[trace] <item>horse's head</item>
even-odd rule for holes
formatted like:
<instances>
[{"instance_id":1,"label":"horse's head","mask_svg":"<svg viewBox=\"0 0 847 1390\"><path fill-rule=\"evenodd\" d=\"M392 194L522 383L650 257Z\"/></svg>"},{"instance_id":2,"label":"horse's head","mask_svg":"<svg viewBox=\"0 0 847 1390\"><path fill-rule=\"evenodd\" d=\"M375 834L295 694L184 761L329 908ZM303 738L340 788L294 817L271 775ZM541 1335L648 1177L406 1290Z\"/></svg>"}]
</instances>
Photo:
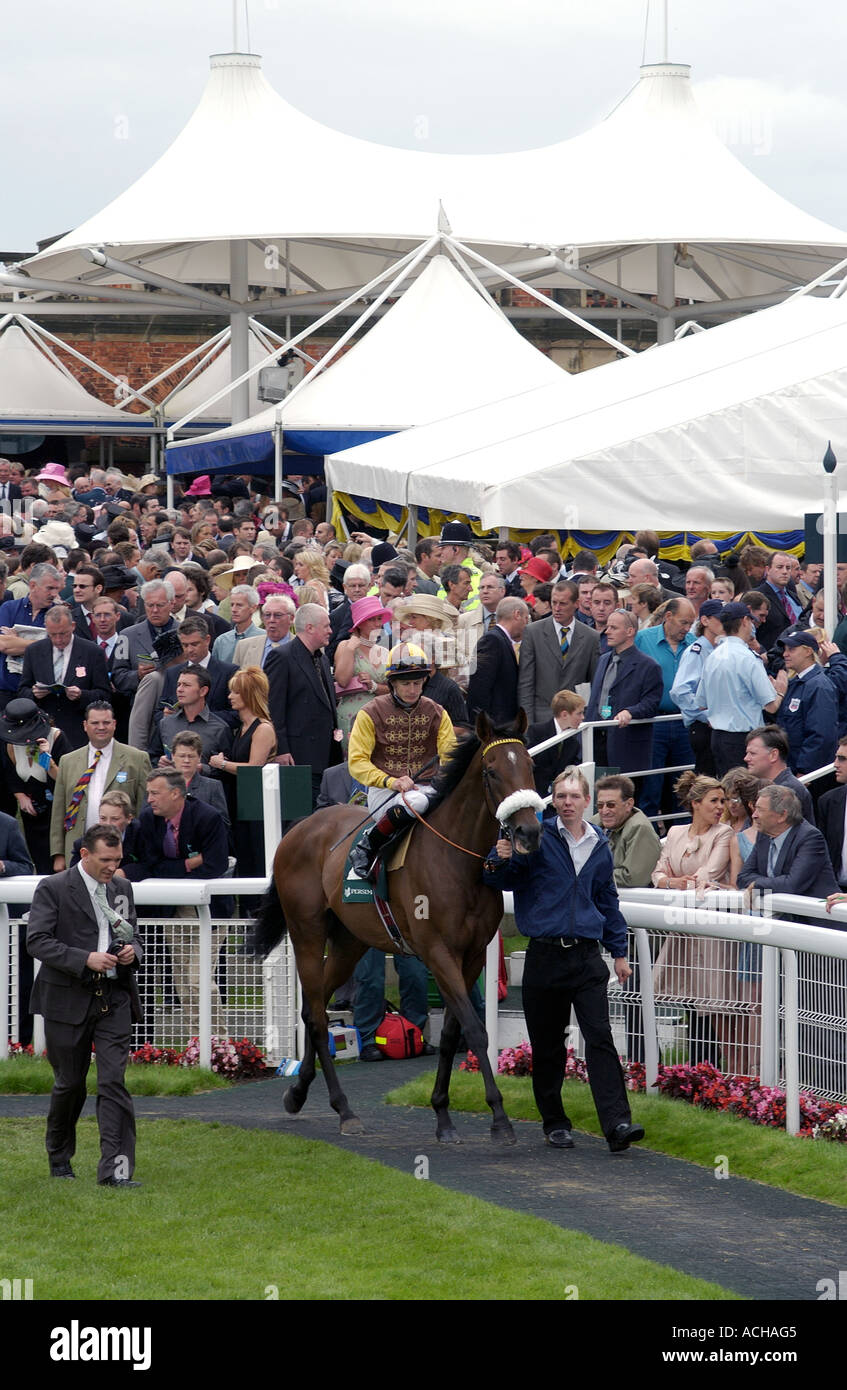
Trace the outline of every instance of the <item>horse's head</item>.
<instances>
[{"instance_id":1,"label":"horse's head","mask_svg":"<svg viewBox=\"0 0 847 1390\"><path fill-rule=\"evenodd\" d=\"M520 709L516 722L508 729L495 729L484 712L478 716L475 732L482 745L482 766L483 786L488 806L509 839L515 852L521 854L529 853L539 848L540 826L536 813L542 809L543 803L535 789L532 761L522 739L527 723L525 713Z\"/></svg>"}]
</instances>

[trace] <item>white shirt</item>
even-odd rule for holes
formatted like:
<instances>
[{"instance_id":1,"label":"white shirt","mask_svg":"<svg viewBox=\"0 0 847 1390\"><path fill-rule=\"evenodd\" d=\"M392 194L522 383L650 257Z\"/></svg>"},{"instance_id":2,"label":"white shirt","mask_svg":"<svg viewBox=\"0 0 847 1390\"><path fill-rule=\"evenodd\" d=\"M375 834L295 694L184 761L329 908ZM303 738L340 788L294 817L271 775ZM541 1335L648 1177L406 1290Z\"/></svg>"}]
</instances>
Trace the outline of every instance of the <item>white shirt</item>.
<instances>
[{"instance_id":1,"label":"white shirt","mask_svg":"<svg viewBox=\"0 0 847 1390\"><path fill-rule=\"evenodd\" d=\"M568 632L569 642L572 642L574 629L576 624L575 616L567 626L560 625L554 618L553 620L558 644L561 646L563 632Z\"/></svg>"},{"instance_id":2,"label":"white shirt","mask_svg":"<svg viewBox=\"0 0 847 1390\"><path fill-rule=\"evenodd\" d=\"M61 683L66 683L67 669L71 654L72 642L62 650L57 649L51 642L52 657L54 672L54 681ZM61 657L61 665L57 667L57 658Z\"/></svg>"},{"instance_id":3,"label":"white shirt","mask_svg":"<svg viewBox=\"0 0 847 1390\"><path fill-rule=\"evenodd\" d=\"M85 826L86 830L99 823L99 812L101 799L104 794L114 747L114 738L103 750L88 785L87 794ZM96 751L90 743L87 750L88 758L86 767L91 766L95 756Z\"/></svg>"},{"instance_id":4,"label":"white shirt","mask_svg":"<svg viewBox=\"0 0 847 1390\"><path fill-rule=\"evenodd\" d=\"M98 952L107 953L111 934L109 923L95 894L101 885L87 873L80 863L78 867L82 879L90 895L92 906L98 926ZM117 973L115 967L106 972L108 977L115 978Z\"/></svg>"},{"instance_id":5,"label":"white shirt","mask_svg":"<svg viewBox=\"0 0 847 1390\"><path fill-rule=\"evenodd\" d=\"M582 821L582 837L577 840L562 822L561 817L557 817L557 829L567 845L570 852L576 875L578 876L591 854L599 837L596 829L587 822Z\"/></svg>"}]
</instances>

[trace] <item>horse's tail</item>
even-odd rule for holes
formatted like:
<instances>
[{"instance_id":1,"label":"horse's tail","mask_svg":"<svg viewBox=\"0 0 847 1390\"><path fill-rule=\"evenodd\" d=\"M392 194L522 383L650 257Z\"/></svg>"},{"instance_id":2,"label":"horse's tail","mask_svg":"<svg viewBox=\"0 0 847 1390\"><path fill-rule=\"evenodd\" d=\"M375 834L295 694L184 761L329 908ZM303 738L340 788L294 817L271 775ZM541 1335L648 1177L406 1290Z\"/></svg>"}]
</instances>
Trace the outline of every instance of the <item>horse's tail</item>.
<instances>
[{"instance_id":1,"label":"horse's tail","mask_svg":"<svg viewBox=\"0 0 847 1390\"><path fill-rule=\"evenodd\" d=\"M274 949L287 933L288 929L275 881L272 876L270 884L264 895L257 915L254 919L253 926L246 944L249 952L265 957Z\"/></svg>"}]
</instances>

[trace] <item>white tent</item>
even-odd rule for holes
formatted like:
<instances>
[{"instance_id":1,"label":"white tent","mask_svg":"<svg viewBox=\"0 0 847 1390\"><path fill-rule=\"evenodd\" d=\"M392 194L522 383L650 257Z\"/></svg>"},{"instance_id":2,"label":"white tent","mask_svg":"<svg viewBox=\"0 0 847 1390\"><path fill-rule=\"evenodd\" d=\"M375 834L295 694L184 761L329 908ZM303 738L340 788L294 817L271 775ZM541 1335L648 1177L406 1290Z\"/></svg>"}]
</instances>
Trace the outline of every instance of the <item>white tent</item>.
<instances>
[{"instance_id":1,"label":"white tent","mask_svg":"<svg viewBox=\"0 0 847 1390\"><path fill-rule=\"evenodd\" d=\"M160 404L166 422L175 421L205 403L232 380L231 349L227 343L214 358L184 385L178 385ZM200 426L209 427L231 418L230 396L226 395L216 402L214 406L202 410L191 420L191 429ZM257 366L268 357L268 349L251 332L249 351L249 366ZM250 409L252 414L262 409L258 395L258 375L250 379Z\"/></svg>"},{"instance_id":2,"label":"white tent","mask_svg":"<svg viewBox=\"0 0 847 1390\"><path fill-rule=\"evenodd\" d=\"M106 404L85 390L52 350L49 343L39 339L40 345L35 341L38 332L29 333L18 322L9 322L0 335L0 433L7 435L40 434L83 434L116 435L150 434L155 427L148 412L137 414Z\"/></svg>"},{"instance_id":3,"label":"white tent","mask_svg":"<svg viewBox=\"0 0 847 1390\"><path fill-rule=\"evenodd\" d=\"M137 281L168 289L230 284L232 300L245 300L247 285L268 287L252 308L277 307L291 294L326 303L328 292L359 285L433 231L440 201L459 240L484 248L500 264L520 262L545 283L624 284L635 314L673 315L674 296L719 301L779 293L808 280L847 249L847 233L808 215L762 184L718 139L692 99L687 65L664 63L642 68L640 80L604 121L580 136L541 149L490 156L452 156L389 148L341 134L303 115L272 90L254 54L213 55L208 85L191 119L153 167L107 206L25 264L30 276L84 282L90 289L127 280L126 262L137 269ZM658 293L659 305L637 301L637 293ZM214 296L194 288L196 306Z\"/></svg>"},{"instance_id":4,"label":"white tent","mask_svg":"<svg viewBox=\"0 0 847 1390\"><path fill-rule=\"evenodd\" d=\"M423 271L381 319L346 354L299 387L286 400L213 435L169 447L168 472L198 471L240 461L254 464L260 456L274 457L274 429L282 427L286 448L318 455L398 430L538 385L570 381L566 373L519 335L497 307L442 254L434 256ZM175 418L175 400L168 404L168 415Z\"/></svg>"},{"instance_id":5,"label":"white tent","mask_svg":"<svg viewBox=\"0 0 847 1390\"><path fill-rule=\"evenodd\" d=\"M829 438L838 457L847 452L847 299L800 296L787 303L566 380L335 455L326 461L327 480L335 490L478 516L486 527L598 529L651 527L659 530L748 528L775 531L797 527L805 513L820 510L823 489L822 456Z\"/></svg>"}]
</instances>

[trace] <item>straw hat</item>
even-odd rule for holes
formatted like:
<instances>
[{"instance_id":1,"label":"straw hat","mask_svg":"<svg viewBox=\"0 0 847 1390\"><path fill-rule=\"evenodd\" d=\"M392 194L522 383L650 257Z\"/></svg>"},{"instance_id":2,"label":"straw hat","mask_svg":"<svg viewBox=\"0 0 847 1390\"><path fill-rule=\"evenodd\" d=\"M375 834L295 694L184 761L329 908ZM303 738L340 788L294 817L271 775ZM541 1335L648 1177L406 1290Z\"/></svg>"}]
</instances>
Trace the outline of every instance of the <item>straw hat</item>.
<instances>
[{"instance_id":1,"label":"straw hat","mask_svg":"<svg viewBox=\"0 0 847 1390\"><path fill-rule=\"evenodd\" d=\"M433 595L423 594L413 594L393 602L393 615L399 621L404 622L412 615L419 614L432 620L440 631L452 630L456 624L457 611L450 603Z\"/></svg>"}]
</instances>

